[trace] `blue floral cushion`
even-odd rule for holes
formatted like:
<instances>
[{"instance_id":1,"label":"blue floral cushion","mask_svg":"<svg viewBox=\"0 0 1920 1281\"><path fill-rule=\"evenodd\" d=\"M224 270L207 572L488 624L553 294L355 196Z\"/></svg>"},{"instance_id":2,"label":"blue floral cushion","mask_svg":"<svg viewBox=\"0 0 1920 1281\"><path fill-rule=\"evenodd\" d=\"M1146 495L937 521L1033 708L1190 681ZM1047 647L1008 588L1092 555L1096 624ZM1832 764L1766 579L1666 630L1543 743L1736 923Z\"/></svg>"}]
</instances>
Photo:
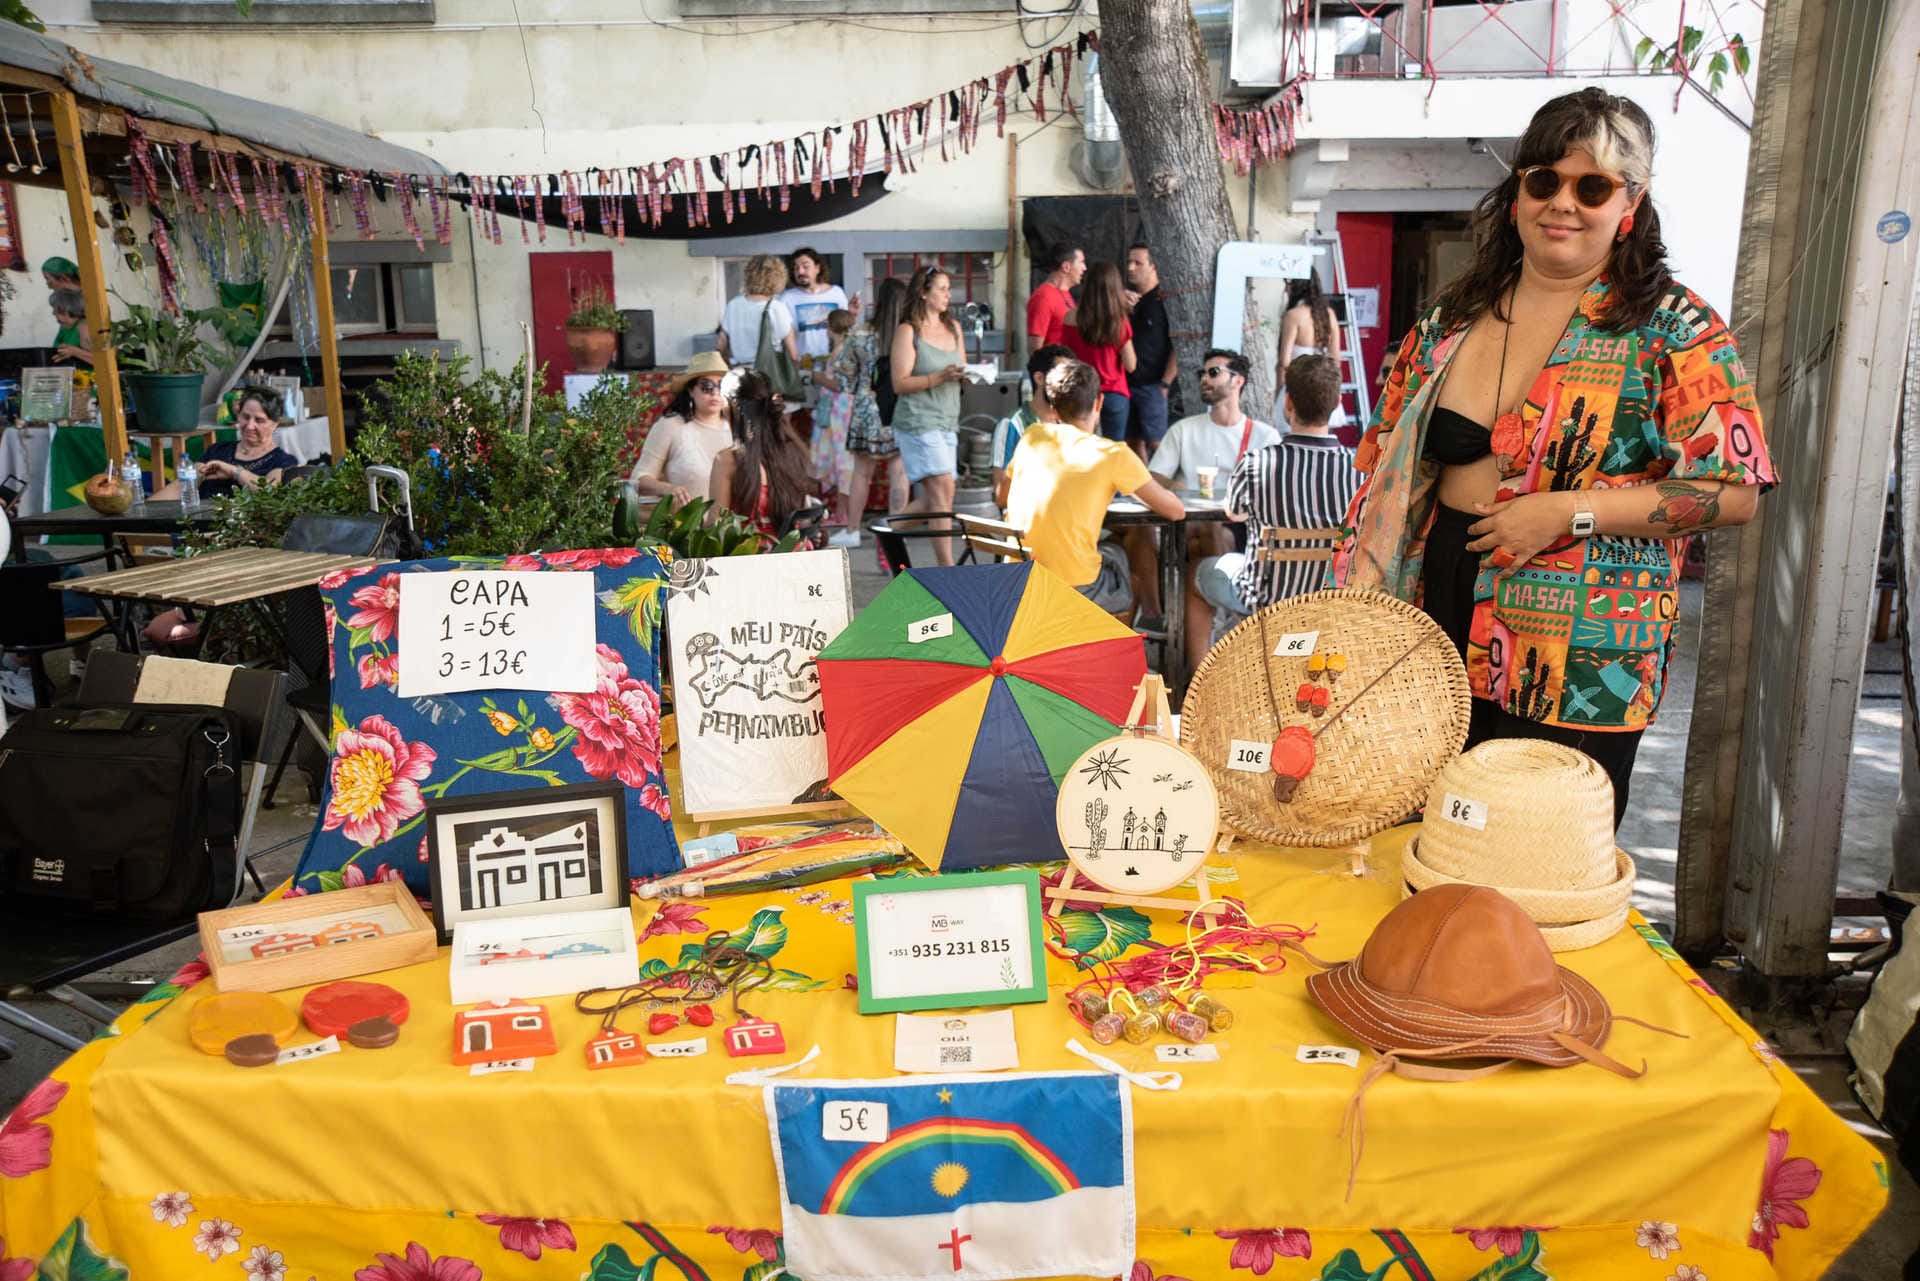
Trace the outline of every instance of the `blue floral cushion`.
<instances>
[{"instance_id":1,"label":"blue floral cushion","mask_svg":"<svg viewBox=\"0 0 1920 1281\"><path fill-rule=\"evenodd\" d=\"M660 875L681 865L661 763L658 635L667 571L658 555L627 549L598 549L506 557L419 560L333 574L319 582L331 635L332 751L319 819L295 876L295 892L316 892L401 877L419 894L429 891L423 808L429 799L614 778L627 786L626 826L629 867L634 877ZM402 699L397 695L399 578L405 572L500 570L591 572L595 577L598 686L592 693L472 692Z\"/></svg>"}]
</instances>

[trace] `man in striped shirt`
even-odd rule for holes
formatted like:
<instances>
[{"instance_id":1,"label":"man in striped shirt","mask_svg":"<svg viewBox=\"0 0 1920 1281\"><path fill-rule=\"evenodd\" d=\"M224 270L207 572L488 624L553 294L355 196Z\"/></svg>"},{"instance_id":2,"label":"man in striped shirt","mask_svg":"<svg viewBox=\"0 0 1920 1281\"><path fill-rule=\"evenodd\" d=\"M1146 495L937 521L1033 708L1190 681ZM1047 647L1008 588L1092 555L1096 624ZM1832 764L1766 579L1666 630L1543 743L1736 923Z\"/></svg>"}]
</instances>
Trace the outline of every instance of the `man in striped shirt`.
<instances>
[{"instance_id":1,"label":"man in striped shirt","mask_svg":"<svg viewBox=\"0 0 1920 1281\"><path fill-rule=\"evenodd\" d=\"M1283 409L1290 431L1277 442L1245 455L1234 469L1226 495L1229 513L1248 520L1248 548L1258 548L1263 528L1320 528L1340 525L1361 479L1354 466L1354 452L1332 436L1327 423L1341 396L1337 363L1322 354L1294 358L1285 373ZM1206 558L1197 568L1191 590L1214 609L1215 634L1262 607L1288 597L1319 589L1327 568L1323 561L1261 562L1249 551Z\"/></svg>"}]
</instances>

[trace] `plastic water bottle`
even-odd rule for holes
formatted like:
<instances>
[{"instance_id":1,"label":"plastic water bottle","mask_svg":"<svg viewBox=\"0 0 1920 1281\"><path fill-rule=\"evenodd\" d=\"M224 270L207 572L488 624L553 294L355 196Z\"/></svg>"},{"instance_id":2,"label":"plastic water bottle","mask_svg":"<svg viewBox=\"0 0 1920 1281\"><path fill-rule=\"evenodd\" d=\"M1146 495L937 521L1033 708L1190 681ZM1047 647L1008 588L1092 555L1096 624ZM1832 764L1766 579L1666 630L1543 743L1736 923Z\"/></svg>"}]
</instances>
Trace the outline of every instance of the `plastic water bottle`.
<instances>
[{"instance_id":1,"label":"plastic water bottle","mask_svg":"<svg viewBox=\"0 0 1920 1281\"><path fill-rule=\"evenodd\" d=\"M200 497L196 464L191 457L183 457L176 472L179 484L179 501L183 511L191 511L197 509L200 504Z\"/></svg>"},{"instance_id":2,"label":"plastic water bottle","mask_svg":"<svg viewBox=\"0 0 1920 1281\"><path fill-rule=\"evenodd\" d=\"M136 452L129 450L125 456L121 468L121 480L129 488L132 508L137 508L143 505L146 497L142 478L142 471Z\"/></svg>"}]
</instances>

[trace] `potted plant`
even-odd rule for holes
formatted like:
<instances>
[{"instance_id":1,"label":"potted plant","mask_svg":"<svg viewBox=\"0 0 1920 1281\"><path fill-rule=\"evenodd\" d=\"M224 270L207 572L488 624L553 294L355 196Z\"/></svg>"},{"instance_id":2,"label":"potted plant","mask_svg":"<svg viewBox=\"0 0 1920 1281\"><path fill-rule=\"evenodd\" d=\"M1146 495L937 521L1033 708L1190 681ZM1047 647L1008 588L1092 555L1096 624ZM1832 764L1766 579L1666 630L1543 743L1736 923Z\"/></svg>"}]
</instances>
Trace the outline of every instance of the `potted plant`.
<instances>
[{"instance_id":1,"label":"potted plant","mask_svg":"<svg viewBox=\"0 0 1920 1281\"><path fill-rule=\"evenodd\" d=\"M204 377L221 353L219 348L199 335L202 324L221 327L230 320L228 309L216 308L185 310L176 315L122 300L126 313L109 324L109 339L116 350L127 394L143 431L158 434L190 432L198 424Z\"/></svg>"},{"instance_id":2,"label":"potted plant","mask_svg":"<svg viewBox=\"0 0 1920 1281\"><path fill-rule=\"evenodd\" d=\"M576 374L600 374L610 364L617 350L618 334L626 329L626 320L614 306L612 298L601 285L594 281L574 301L574 308L565 321L567 345Z\"/></svg>"}]
</instances>

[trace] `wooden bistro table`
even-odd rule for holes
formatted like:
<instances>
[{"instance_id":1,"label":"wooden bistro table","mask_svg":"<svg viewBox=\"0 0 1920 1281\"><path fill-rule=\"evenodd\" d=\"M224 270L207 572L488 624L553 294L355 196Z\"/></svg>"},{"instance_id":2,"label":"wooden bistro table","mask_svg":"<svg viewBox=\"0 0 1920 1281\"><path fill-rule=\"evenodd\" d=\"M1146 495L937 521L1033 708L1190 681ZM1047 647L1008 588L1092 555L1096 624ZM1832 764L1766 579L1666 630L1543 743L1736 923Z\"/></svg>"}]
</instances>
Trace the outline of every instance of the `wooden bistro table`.
<instances>
[{"instance_id":1,"label":"wooden bistro table","mask_svg":"<svg viewBox=\"0 0 1920 1281\"><path fill-rule=\"evenodd\" d=\"M280 624L263 602L279 594L311 586L328 573L377 563L374 557L267 548L239 548L59 582L57 587L125 604L144 603L156 606L193 608L203 613L199 643L211 633L215 616L221 609L236 605L256 605L276 635L284 636Z\"/></svg>"},{"instance_id":2,"label":"wooden bistro table","mask_svg":"<svg viewBox=\"0 0 1920 1281\"><path fill-rule=\"evenodd\" d=\"M1195 490L1176 490L1186 509L1184 520L1170 521L1131 496L1118 496L1109 504L1103 527L1118 530L1139 526L1151 526L1155 535L1164 630L1163 672L1168 686L1175 698L1182 698L1190 678L1185 651L1185 605L1187 540L1185 536L1189 523L1229 523L1229 516L1221 498L1204 498Z\"/></svg>"}]
</instances>

